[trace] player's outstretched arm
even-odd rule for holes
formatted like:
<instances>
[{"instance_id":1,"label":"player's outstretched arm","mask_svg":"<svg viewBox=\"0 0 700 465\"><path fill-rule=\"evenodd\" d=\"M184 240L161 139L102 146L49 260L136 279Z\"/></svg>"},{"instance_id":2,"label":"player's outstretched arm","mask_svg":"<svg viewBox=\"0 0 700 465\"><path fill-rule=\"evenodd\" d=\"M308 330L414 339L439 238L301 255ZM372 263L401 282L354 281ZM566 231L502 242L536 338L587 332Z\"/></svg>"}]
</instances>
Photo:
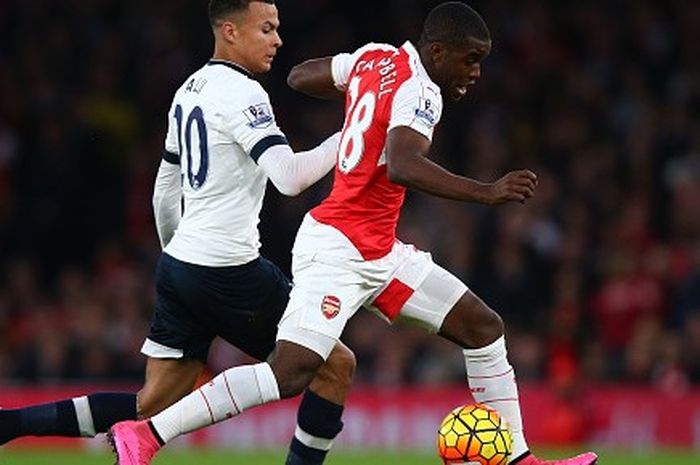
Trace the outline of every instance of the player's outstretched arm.
<instances>
[{"instance_id":1,"label":"player's outstretched arm","mask_svg":"<svg viewBox=\"0 0 700 465\"><path fill-rule=\"evenodd\" d=\"M164 248L172 238L181 218L181 199L180 176L180 166L169 162L163 159L159 167L155 182L152 202L157 232L160 240L161 246Z\"/></svg>"},{"instance_id":2,"label":"player's outstretched arm","mask_svg":"<svg viewBox=\"0 0 700 465\"><path fill-rule=\"evenodd\" d=\"M325 176L335 165L340 137L340 132L337 132L313 149L306 151L294 153L288 145L277 145L269 148L258 158L258 164L270 179L281 194L288 196L296 196Z\"/></svg>"},{"instance_id":3,"label":"player's outstretched arm","mask_svg":"<svg viewBox=\"0 0 700 465\"><path fill-rule=\"evenodd\" d=\"M414 189L445 198L494 205L514 201L523 202L532 196L537 183L537 176L529 170L511 171L494 183L484 183L452 173L426 158L430 148L430 141L416 130L403 126L398 126L389 131L386 142L387 166L387 174L390 181Z\"/></svg>"},{"instance_id":4,"label":"player's outstretched arm","mask_svg":"<svg viewBox=\"0 0 700 465\"><path fill-rule=\"evenodd\" d=\"M288 85L295 90L317 98L343 100L346 94L335 86L332 71L332 57L325 57L308 60L293 67L288 76L287 81Z\"/></svg>"}]
</instances>

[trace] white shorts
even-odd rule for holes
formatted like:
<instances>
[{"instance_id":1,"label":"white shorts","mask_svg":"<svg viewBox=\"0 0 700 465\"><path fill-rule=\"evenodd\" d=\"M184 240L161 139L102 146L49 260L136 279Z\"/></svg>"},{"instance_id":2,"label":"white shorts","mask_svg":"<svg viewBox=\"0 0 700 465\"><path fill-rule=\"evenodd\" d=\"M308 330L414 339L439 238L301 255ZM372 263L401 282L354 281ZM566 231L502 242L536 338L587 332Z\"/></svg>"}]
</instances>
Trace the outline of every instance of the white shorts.
<instances>
[{"instance_id":1,"label":"white shorts","mask_svg":"<svg viewBox=\"0 0 700 465\"><path fill-rule=\"evenodd\" d=\"M321 253L295 253L292 266L294 285L287 308L280 322L277 339L294 342L312 350L326 359L340 337L347 322L361 306L375 312L388 322L406 321L422 327L431 332L437 332L447 314L467 290L467 286L460 280L432 261L430 254L397 241L389 254L379 259L367 261L362 259L328 255Z\"/></svg>"}]
</instances>

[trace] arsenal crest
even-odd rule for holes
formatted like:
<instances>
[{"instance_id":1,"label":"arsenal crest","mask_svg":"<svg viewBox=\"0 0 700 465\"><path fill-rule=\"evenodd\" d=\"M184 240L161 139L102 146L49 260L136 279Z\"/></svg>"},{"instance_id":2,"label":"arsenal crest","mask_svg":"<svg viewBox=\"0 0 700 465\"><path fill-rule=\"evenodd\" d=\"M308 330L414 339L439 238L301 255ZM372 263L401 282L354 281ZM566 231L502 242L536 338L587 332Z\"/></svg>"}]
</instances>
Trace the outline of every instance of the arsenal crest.
<instances>
[{"instance_id":1,"label":"arsenal crest","mask_svg":"<svg viewBox=\"0 0 700 465\"><path fill-rule=\"evenodd\" d=\"M339 313L340 309L341 303L340 299L334 296L328 295L323 298L321 306L321 310L324 316L328 319L333 319Z\"/></svg>"}]
</instances>

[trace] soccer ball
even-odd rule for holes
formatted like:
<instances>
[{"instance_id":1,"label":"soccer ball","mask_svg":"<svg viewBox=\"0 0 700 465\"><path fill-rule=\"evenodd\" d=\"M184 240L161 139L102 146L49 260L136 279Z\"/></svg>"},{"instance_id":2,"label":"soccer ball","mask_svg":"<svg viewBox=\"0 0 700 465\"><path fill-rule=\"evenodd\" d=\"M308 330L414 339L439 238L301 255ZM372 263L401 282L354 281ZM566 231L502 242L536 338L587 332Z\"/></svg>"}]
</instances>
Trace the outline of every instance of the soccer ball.
<instances>
[{"instance_id":1,"label":"soccer ball","mask_svg":"<svg viewBox=\"0 0 700 465\"><path fill-rule=\"evenodd\" d=\"M506 421L493 409L482 404L473 404L458 407L451 411L442 422L438 431L437 446L439 454L445 465L467 464L472 465L506 465L512 452L512 437Z\"/></svg>"}]
</instances>

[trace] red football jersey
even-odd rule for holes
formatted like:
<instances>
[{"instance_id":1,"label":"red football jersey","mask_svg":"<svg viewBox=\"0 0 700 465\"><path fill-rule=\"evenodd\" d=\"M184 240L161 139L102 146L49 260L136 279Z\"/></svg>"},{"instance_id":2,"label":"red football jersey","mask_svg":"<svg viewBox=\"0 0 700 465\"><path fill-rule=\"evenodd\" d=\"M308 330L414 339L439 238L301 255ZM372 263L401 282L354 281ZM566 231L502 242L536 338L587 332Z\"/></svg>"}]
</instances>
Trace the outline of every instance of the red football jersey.
<instances>
[{"instance_id":1,"label":"red football jersey","mask_svg":"<svg viewBox=\"0 0 700 465\"><path fill-rule=\"evenodd\" d=\"M430 80L413 45L408 42L399 48L378 44L369 44L353 54L340 54L333 58L333 74L337 87L346 90L346 113L335 172L334 184L330 195L310 213L316 221L332 226L342 232L352 243L366 260L378 259L389 253L394 243L400 208L404 200L405 188L388 180L386 167L385 144L388 131L397 126L411 127L430 139L441 114L442 100L438 86Z\"/></svg>"}]
</instances>

